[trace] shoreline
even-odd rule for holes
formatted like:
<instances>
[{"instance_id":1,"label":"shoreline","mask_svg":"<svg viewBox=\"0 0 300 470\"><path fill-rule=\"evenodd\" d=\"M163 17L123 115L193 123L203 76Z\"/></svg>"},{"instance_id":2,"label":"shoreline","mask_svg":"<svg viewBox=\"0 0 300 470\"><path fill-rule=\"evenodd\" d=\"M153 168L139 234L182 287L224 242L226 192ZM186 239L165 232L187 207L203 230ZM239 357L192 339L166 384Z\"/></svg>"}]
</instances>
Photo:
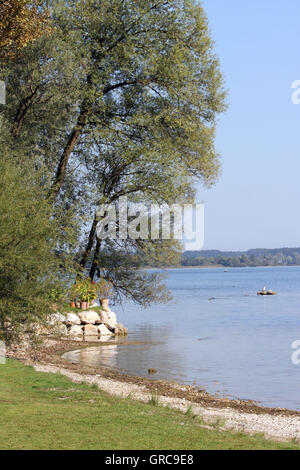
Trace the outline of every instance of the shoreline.
<instances>
[{"instance_id":1,"label":"shoreline","mask_svg":"<svg viewBox=\"0 0 300 470\"><path fill-rule=\"evenodd\" d=\"M155 270L169 270L190 269L219 269L228 270L229 273L232 270L238 269L261 268L259 269L266 268L295 268L300 267L300 265L276 265L260 266L262 265L256 266L231 266L227 267L222 265L202 265L200 266L167 266L157 267L143 268L143 269L148 271Z\"/></svg>"},{"instance_id":2,"label":"shoreline","mask_svg":"<svg viewBox=\"0 0 300 470\"><path fill-rule=\"evenodd\" d=\"M190 408L194 414L202 417L204 421L208 426L217 421L224 421L221 430L229 430L242 431L249 434L263 433L267 438L284 441L291 439L300 439L300 411L281 408L272 408L261 406L251 401L239 400L232 400L228 398L217 397L208 393L204 388L198 388L193 386L160 380L150 379L143 377L126 375L108 367L92 367L70 362L60 356L66 352L78 349L83 349L89 346L115 344L115 342L81 343L73 341L52 338L46 340L41 348L33 350L23 348L19 346L8 351L7 357L20 360L26 364L34 367L37 371L63 374L75 382L83 382L96 385L105 392L123 398L129 397L146 402L155 398L161 406L169 406L186 413Z\"/></svg>"}]
</instances>

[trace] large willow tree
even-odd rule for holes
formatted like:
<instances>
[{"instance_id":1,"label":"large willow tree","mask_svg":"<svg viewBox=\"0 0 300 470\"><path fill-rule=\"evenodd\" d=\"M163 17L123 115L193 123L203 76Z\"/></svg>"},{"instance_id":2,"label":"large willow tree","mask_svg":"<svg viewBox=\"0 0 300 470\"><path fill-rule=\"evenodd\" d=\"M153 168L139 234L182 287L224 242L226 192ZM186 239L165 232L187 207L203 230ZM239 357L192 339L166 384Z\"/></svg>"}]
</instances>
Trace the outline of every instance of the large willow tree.
<instances>
[{"instance_id":1,"label":"large willow tree","mask_svg":"<svg viewBox=\"0 0 300 470\"><path fill-rule=\"evenodd\" d=\"M49 199L56 208L76 210L81 224L82 235L77 256L82 266L92 277L99 272L113 281L118 295L124 294L143 304L164 299L164 293L158 286L157 276L138 269L150 259L160 263L173 262L180 252L180 246L173 241L111 240L105 241L97 240L96 233L97 218L95 213L98 203L117 203L118 196L128 196L132 200L147 203L181 203L194 201L194 183L199 180L208 185L215 183L219 170L219 158L214 145L216 120L219 113L223 112L225 95L218 61L214 53L206 16L201 5L192 0L57 0L49 3L53 30L51 36L44 37L25 49L24 55L3 71L1 76L6 77L9 103L6 109L6 128L13 151L20 154L24 165L33 161L37 168L43 172Z\"/></svg>"}]
</instances>

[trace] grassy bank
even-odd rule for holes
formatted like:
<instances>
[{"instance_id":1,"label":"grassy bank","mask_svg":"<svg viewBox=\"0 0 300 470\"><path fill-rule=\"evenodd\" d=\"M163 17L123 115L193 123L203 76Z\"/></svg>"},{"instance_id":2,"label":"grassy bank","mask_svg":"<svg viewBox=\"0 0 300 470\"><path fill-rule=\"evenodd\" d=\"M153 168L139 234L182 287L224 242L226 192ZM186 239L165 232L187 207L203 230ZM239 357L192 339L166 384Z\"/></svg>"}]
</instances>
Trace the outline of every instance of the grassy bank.
<instances>
[{"instance_id":1,"label":"grassy bank","mask_svg":"<svg viewBox=\"0 0 300 470\"><path fill-rule=\"evenodd\" d=\"M291 443L276 443L266 440L261 436L250 437L240 433L220 432L216 425L214 430L203 429L199 418L194 418L191 412L184 415L179 412L157 406L155 398L148 405L129 399L121 399L109 396L99 391L96 387L74 384L68 379L60 375L34 372L34 369L14 360L8 360L6 365L0 365L0 449L131 449L178 449L182 450L201 449L296 449L300 447Z\"/></svg>"}]
</instances>

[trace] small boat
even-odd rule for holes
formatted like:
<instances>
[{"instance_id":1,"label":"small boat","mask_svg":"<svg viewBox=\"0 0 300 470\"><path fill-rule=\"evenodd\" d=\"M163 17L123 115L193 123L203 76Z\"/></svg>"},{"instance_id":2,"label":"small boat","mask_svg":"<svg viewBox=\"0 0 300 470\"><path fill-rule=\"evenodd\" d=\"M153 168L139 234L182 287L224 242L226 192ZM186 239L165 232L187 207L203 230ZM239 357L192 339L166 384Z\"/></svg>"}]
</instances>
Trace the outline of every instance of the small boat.
<instances>
[{"instance_id":1,"label":"small boat","mask_svg":"<svg viewBox=\"0 0 300 470\"><path fill-rule=\"evenodd\" d=\"M267 293L267 295L277 295L277 292L275 292L272 290L268 290Z\"/></svg>"},{"instance_id":2,"label":"small boat","mask_svg":"<svg viewBox=\"0 0 300 470\"><path fill-rule=\"evenodd\" d=\"M257 295L261 296L270 295L277 295L277 293L272 290L267 290L265 286L261 291L257 292Z\"/></svg>"}]
</instances>

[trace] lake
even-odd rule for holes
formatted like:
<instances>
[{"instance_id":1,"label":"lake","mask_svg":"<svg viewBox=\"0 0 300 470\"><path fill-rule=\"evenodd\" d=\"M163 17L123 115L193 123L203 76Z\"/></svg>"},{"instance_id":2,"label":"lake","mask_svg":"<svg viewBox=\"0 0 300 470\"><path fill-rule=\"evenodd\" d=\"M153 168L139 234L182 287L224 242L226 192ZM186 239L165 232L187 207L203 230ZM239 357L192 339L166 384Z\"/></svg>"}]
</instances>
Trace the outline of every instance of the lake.
<instances>
[{"instance_id":1,"label":"lake","mask_svg":"<svg viewBox=\"0 0 300 470\"><path fill-rule=\"evenodd\" d=\"M96 366L103 365L117 368L129 374L147 376L149 368L157 369L154 379L163 379L202 386L208 391L232 398L251 399L265 406L282 407L300 410L300 366L292 363L292 343L300 338L300 267L274 267L268 268L231 268L226 272L222 269L167 269L167 284L174 296L174 303L167 305L157 305L144 310L128 302L123 306L111 306L117 315L118 321L129 328L128 340L148 341L149 344L95 347L67 354L66 358ZM258 297L256 293L265 286L278 292L277 296Z\"/></svg>"}]
</instances>

